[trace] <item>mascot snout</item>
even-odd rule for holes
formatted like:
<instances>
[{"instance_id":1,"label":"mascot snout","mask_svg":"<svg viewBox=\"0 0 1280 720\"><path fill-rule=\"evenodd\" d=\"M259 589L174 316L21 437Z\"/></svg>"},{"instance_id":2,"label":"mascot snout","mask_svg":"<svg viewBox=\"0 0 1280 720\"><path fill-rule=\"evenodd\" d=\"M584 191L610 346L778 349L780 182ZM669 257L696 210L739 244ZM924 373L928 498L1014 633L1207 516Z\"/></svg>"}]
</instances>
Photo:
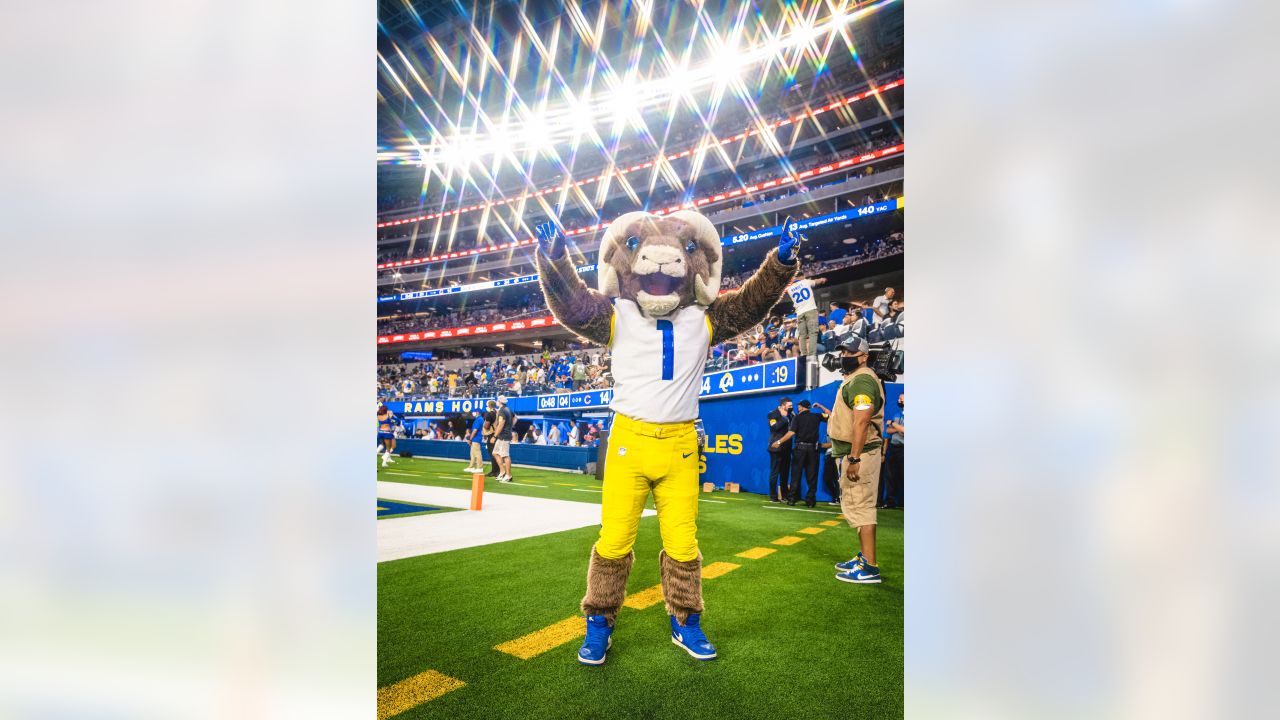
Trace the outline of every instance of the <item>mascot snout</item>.
<instances>
[{"instance_id":1,"label":"mascot snout","mask_svg":"<svg viewBox=\"0 0 1280 720\"><path fill-rule=\"evenodd\" d=\"M662 296L678 296L683 286L687 271L687 266L683 253L675 247L667 245L656 245L650 244L640 249L632 266L632 272L639 283L642 292L655 299Z\"/></svg>"},{"instance_id":2,"label":"mascot snout","mask_svg":"<svg viewBox=\"0 0 1280 720\"><path fill-rule=\"evenodd\" d=\"M712 224L704 217L693 211L679 211L662 218L639 211L625 214L612 222L603 239L599 264L599 290L607 296L631 299L650 317L662 317L691 304L709 305L718 295L721 261L719 238Z\"/></svg>"}]
</instances>

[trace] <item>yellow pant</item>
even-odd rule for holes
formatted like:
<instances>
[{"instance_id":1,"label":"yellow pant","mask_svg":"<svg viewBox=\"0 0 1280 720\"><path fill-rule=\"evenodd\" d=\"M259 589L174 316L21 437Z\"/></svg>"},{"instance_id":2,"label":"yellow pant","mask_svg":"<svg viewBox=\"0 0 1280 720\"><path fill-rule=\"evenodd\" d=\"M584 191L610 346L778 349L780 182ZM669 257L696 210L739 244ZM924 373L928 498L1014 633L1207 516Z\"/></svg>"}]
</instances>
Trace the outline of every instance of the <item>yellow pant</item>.
<instances>
[{"instance_id":1,"label":"yellow pant","mask_svg":"<svg viewBox=\"0 0 1280 720\"><path fill-rule=\"evenodd\" d=\"M696 527L699 493L699 455L695 428L693 421L677 423L648 423L617 414L608 441L608 452L603 483L602 525L595 551L604 558L617 559L627 556L633 547L647 496L653 491L663 546L667 555L680 563L698 558Z\"/></svg>"}]
</instances>

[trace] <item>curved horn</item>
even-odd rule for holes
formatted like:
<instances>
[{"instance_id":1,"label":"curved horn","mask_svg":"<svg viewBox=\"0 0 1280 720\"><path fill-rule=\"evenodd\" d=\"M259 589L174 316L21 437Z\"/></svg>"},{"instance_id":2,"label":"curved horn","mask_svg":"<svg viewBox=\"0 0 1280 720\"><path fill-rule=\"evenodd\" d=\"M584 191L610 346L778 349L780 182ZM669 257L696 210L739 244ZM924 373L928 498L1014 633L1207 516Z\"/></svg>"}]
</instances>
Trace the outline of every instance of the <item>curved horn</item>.
<instances>
[{"instance_id":1,"label":"curved horn","mask_svg":"<svg viewBox=\"0 0 1280 720\"><path fill-rule=\"evenodd\" d=\"M695 277L695 293L698 303L704 305L710 305L718 296L721 280L718 272L711 277L709 282L704 282L700 274Z\"/></svg>"},{"instance_id":2,"label":"curved horn","mask_svg":"<svg viewBox=\"0 0 1280 720\"><path fill-rule=\"evenodd\" d=\"M609 264L605 262L600 262L597 269L598 275L598 288L601 293L608 297L615 298L619 296L619 285L617 271Z\"/></svg>"}]
</instances>

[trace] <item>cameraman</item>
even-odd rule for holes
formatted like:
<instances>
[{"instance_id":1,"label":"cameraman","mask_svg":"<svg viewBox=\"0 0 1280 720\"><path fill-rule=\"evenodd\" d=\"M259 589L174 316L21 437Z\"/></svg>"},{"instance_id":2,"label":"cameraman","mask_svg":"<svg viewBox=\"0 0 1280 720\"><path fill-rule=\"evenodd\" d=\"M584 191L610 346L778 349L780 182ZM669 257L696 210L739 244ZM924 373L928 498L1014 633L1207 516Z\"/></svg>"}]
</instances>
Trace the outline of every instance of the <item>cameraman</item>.
<instances>
[{"instance_id":1,"label":"cameraman","mask_svg":"<svg viewBox=\"0 0 1280 720\"><path fill-rule=\"evenodd\" d=\"M828 435L832 443L832 456L840 460L841 509L847 522L857 531L861 550L851 560L835 564L842 571L835 576L841 581L855 583L881 583L875 552L876 528L876 504L882 456L882 437L884 394L882 381L867 365L869 346L865 339L854 338L840 346L840 366L844 379L838 390L828 425Z\"/></svg>"}]
</instances>

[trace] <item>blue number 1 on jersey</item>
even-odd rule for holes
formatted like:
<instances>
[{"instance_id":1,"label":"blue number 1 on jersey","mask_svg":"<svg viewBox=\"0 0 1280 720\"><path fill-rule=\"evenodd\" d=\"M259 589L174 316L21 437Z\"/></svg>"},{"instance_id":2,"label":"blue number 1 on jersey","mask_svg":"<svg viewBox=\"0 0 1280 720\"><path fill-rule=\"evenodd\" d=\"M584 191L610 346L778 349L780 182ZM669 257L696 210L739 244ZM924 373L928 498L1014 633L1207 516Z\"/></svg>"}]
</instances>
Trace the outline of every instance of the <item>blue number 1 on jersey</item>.
<instances>
[{"instance_id":1,"label":"blue number 1 on jersey","mask_svg":"<svg viewBox=\"0 0 1280 720\"><path fill-rule=\"evenodd\" d=\"M662 334L662 380L672 380L674 376L674 334L673 323L669 320L656 320L657 327Z\"/></svg>"}]
</instances>

